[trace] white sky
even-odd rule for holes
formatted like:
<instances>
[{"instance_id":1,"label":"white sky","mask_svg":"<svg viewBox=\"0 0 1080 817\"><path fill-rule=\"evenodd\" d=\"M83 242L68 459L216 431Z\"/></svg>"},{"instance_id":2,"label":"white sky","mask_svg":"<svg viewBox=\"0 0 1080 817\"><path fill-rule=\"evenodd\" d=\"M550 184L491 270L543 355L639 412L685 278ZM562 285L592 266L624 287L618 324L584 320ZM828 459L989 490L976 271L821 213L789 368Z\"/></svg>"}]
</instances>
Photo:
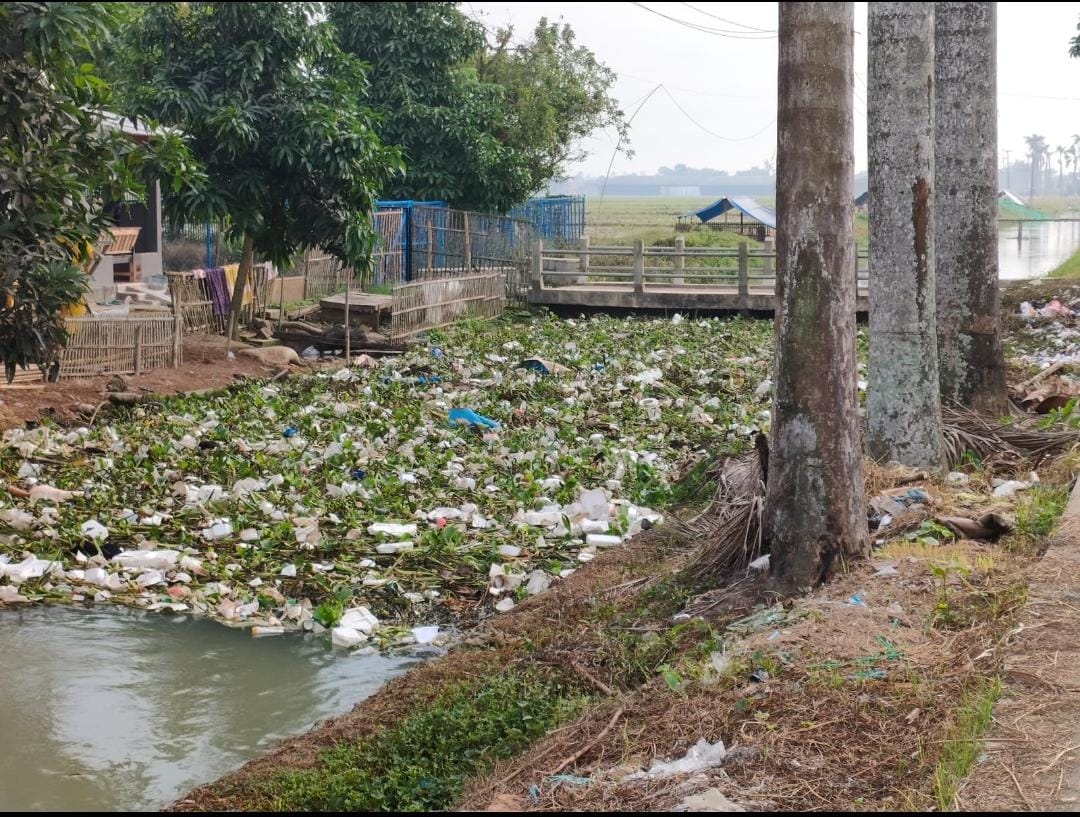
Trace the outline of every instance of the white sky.
<instances>
[{"instance_id":1,"label":"white sky","mask_svg":"<svg viewBox=\"0 0 1080 817\"><path fill-rule=\"evenodd\" d=\"M618 155L611 173L653 173L661 166L687 165L736 171L775 160L777 42L774 36L751 33L751 40L697 30L646 11L641 5L678 20L724 31L748 30L716 18L775 32L777 25L777 3L631 2L586 3L465 2L462 8L491 27L513 22L516 36L524 36L542 15L570 23L578 39L620 76L614 92L629 117L646 94L663 83L636 115L631 128L632 159ZM1068 47L1080 17L1080 3L1026 3L998 3L999 148L1014 160L1025 151L1023 137L1034 132L1044 135L1051 148L1070 145L1072 135L1080 132L1080 59L1068 58ZM855 3L855 52L856 170L866 169L866 3ZM613 133L598 133L584 144L591 154L584 162L569 169L569 174L605 175L617 139Z\"/></svg>"}]
</instances>

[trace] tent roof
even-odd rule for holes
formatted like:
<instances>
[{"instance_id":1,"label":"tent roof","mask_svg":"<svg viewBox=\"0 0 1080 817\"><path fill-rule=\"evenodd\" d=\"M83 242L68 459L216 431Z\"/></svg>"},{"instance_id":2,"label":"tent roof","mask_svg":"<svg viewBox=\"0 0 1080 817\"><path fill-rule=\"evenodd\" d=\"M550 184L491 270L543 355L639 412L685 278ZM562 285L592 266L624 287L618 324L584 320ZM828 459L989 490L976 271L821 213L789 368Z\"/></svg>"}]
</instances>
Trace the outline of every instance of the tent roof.
<instances>
[{"instance_id":1,"label":"tent roof","mask_svg":"<svg viewBox=\"0 0 1080 817\"><path fill-rule=\"evenodd\" d=\"M703 223L708 221L731 210L735 210L771 228L776 229L776 215L774 211L749 197L724 197L699 210L683 214L681 218L696 217Z\"/></svg>"}]
</instances>

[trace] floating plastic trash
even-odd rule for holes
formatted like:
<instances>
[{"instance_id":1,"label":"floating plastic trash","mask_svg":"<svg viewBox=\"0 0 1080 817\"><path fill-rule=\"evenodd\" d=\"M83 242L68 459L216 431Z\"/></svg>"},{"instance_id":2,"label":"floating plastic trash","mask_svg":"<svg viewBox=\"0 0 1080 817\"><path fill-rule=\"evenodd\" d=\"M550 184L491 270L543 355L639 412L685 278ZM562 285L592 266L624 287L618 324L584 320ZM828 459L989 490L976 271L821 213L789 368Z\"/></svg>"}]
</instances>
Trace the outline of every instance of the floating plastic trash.
<instances>
[{"instance_id":1,"label":"floating plastic trash","mask_svg":"<svg viewBox=\"0 0 1080 817\"><path fill-rule=\"evenodd\" d=\"M416 536L418 531L418 526L414 523L403 524L379 522L369 525L367 531L369 535L376 536L402 537L409 536Z\"/></svg>"},{"instance_id":2,"label":"floating plastic trash","mask_svg":"<svg viewBox=\"0 0 1080 817\"><path fill-rule=\"evenodd\" d=\"M354 629L342 626L337 626L331 632L331 641L333 646L348 649L353 648L365 643L367 639L363 634Z\"/></svg>"},{"instance_id":3,"label":"floating plastic trash","mask_svg":"<svg viewBox=\"0 0 1080 817\"><path fill-rule=\"evenodd\" d=\"M435 641L439 634L439 626L420 626L414 627L411 631L415 639L417 644L424 645L430 644Z\"/></svg>"},{"instance_id":4,"label":"floating plastic trash","mask_svg":"<svg viewBox=\"0 0 1080 817\"><path fill-rule=\"evenodd\" d=\"M452 408L448 414L448 420L451 425L465 425L483 428L499 428L500 424L496 421L479 414L468 408Z\"/></svg>"},{"instance_id":5,"label":"floating plastic trash","mask_svg":"<svg viewBox=\"0 0 1080 817\"><path fill-rule=\"evenodd\" d=\"M80 530L83 536L92 540L100 542L106 540L110 534L106 527L96 520L90 519L81 524Z\"/></svg>"},{"instance_id":6,"label":"floating plastic trash","mask_svg":"<svg viewBox=\"0 0 1080 817\"><path fill-rule=\"evenodd\" d=\"M283 429L282 436L285 438L291 438L297 435L298 431L294 426L288 426Z\"/></svg>"},{"instance_id":7,"label":"floating plastic trash","mask_svg":"<svg viewBox=\"0 0 1080 817\"><path fill-rule=\"evenodd\" d=\"M379 621L366 606L361 606L345 611L338 623L338 626L345 627L356 630L368 636L379 627Z\"/></svg>"},{"instance_id":8,"label":"floating plastic trash","mask_svg":"<svg viewBox=\"0 0 1080 817\"><path fill-rule=\"evenodd\" d=\"M528 358L523 360L519 363L518 367L544 375L556 374L569 371L567 367L549 360L538 358Z\"/></svg>"}]
</instances>

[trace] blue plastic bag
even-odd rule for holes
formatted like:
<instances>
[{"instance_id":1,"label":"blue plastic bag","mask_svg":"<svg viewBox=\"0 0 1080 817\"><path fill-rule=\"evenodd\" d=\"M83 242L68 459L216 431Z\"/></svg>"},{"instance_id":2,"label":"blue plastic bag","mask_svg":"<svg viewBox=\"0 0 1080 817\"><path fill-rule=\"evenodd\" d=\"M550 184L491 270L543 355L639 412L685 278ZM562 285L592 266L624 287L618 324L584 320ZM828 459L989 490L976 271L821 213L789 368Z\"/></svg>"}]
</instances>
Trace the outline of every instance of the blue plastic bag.
<instances>
[{"instance_id":1,"label":"blue plastic bag","mask_svg":"<svg viewBox=\"0 0 1080 817\"><path fill-rule=\"evenodd\" d=\"M448 414L448 420L451 425L466 425L484 428L499 428L500 424L496 421L476 413L472 409L466 408L452 408Z\"/></svg>"}]
</instances>

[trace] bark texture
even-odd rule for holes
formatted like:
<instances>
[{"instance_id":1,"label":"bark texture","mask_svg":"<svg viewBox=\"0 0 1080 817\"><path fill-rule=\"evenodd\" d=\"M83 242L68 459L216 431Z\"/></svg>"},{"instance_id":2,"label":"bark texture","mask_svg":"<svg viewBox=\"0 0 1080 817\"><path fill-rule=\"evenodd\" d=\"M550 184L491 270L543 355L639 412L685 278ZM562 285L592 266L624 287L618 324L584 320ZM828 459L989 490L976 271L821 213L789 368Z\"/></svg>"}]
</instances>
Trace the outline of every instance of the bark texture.
<instances>
[{"instance_id":1,"label":"bark texture","mask_svg":"<svg viewBox=\"0 0 1080 817\"><path fill-rule=\"evenodd\" d=\"M996 218L997 202L996 4L992 3L935 3L935 208L937 323L940 386L943 404L957 403L997 418L1007 412L1006 375L1000 333Z\"/></svg>"},{"instance_id":2,"label":"bark texture","mask_svg":"<svg viewBox=\"0 0 1080 817\"><path fill-rule=\"evenodd\" d=\"M826 579L838 560L868 555L867 523L856 390L855 353L855 269L852 234L853 134L853 3L780 3L779 50L777 293L775 381L764 526L771 547L773 576L779 585L794 589L812 585Z\"/></svg>"},{"instance_id":3,"label":"bark texture","mask_svg":"<svg viewBox=\"0 0 1080 817\"><path fill-rule=\"evenodd\" d=\"M870 327L867 452L874 458L937 471L945 469L935 321L934 172L934 12L932 3L882 2L869 5L868 136L869 177Z\"/></svg>"}]
</instances>

